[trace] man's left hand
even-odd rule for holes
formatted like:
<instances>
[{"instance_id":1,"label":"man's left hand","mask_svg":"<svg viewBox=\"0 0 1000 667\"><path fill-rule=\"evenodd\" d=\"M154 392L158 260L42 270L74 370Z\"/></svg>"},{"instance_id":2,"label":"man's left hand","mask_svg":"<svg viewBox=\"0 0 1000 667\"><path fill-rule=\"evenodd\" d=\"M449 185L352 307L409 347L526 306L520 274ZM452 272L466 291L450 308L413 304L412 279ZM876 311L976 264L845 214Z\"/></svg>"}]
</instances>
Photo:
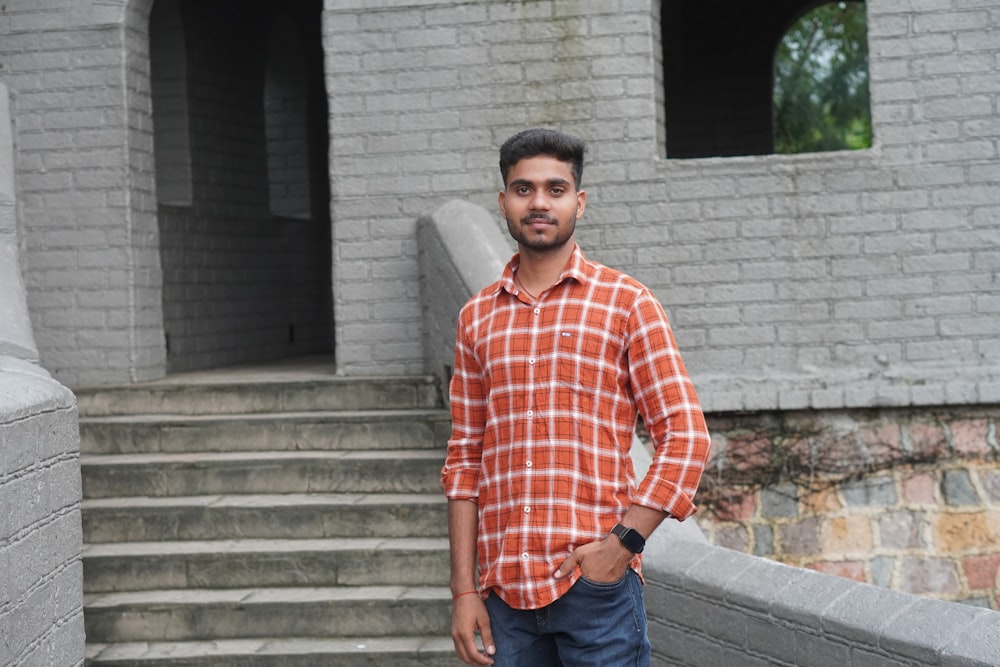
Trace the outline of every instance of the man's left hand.
<instances>
[{"instance_id":1,"label":"man's left hand","mask_svg":"<svg viewBox=\"0 0 1000 667\"><path fill-rule=\"evenodd\" d=\"M584 577L595 583L613 583L619 581L623 577L634 554L622 545L618 538L610 536L605 539L580 546L560 565L553 575L557 580L570 575L575 567L579 566Z\"/></svg>"}]
</instances>

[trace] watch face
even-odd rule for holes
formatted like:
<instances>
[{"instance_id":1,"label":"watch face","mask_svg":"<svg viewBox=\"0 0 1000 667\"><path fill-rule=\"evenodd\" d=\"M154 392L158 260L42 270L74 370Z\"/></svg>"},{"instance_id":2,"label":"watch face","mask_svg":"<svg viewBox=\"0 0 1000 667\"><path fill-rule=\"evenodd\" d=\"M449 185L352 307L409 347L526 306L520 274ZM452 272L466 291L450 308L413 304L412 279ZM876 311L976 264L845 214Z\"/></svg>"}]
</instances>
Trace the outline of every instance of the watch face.
<instances>
[{"instance_id":1,"label":"watch face","mask_svg":"<svg viewBox=\"0 0 1000 667\"><path fill-rule=\"evenodd\" d=\"M644 538L637 532L633 529L625 527L618 523L611 531L617 535L625 547L634 553L638 554L643 551L645 544Z\"/></svg>"},{"instance_id":2,"label":"watch face","mask_svg":"<svg viewBox=\"0 0 1000 667\"><path fill-rule=\"evenodd\" d=\"M644 547L644 540L633 530L631 530L626 533L625 540L626 546L635 553L640 553Z\"/></svg>"}]
</instances>

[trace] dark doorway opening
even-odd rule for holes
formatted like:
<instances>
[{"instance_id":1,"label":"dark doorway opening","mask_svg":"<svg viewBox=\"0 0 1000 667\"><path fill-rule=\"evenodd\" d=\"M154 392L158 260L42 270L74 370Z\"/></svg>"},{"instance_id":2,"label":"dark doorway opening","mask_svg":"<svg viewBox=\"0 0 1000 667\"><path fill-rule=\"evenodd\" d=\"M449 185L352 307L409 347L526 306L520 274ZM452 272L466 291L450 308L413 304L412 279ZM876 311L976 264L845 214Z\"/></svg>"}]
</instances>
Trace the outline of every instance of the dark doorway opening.
<instances>
[{"instance_id":1,"label":"dark doorway opening","mask_svg":"<svg viewBox=\"0 0 1000 667\"><path fill-rule=\"evenodd\" d=\"M155 0L150 21L151 80L165 331L168 340L167 371L171 372L334 352L328 164L327 99L324 82L321 30L322 0L298 0L289 4L278 0Z\"/></svg>"}]
</instances>

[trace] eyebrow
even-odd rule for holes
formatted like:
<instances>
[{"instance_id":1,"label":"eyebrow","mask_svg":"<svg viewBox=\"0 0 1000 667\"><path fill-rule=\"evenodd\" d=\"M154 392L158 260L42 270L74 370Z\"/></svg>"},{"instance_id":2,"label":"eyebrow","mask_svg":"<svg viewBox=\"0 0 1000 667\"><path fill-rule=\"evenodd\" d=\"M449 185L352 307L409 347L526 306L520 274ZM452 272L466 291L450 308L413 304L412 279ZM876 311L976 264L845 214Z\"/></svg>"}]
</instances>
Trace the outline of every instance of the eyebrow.
<instances>
[{"instance_id":1,"label":"eyebrow","mask_svg":"<svg viewBox=\"0 0 1000 667\"><path fill-rule=\"evenodd\" d=\"M508 185L508 189L511 188L524 185L525 186L534 187L535 183L526 179L513 179ZM572 185L571 181L561 178L548 179L544 184L548 186L563 185Z\"/></svg>"}]
</instances>

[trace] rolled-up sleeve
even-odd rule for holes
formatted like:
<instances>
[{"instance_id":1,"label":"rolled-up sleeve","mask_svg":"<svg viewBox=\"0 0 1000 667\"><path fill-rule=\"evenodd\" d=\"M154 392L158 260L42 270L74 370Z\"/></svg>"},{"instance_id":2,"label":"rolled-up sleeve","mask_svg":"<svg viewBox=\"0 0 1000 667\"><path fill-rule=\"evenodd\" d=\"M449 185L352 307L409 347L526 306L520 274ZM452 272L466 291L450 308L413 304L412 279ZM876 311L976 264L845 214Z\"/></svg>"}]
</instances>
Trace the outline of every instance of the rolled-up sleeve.
<instances>
[{"instance_id":1,"label":"rolled-up sleeve","mask_svg":"<svg viewBox=\"0 0 1000 667\"><path fill-rule=\"evenodd\" d=\"M683 520L695 513L694 499L708 456L711 442L701 406L676 344L673 333L660 303L647 290L638 300L630 321L629 364L637 405L654 447L651 465L645 477L640 481L634 503L664 511L675 519Z\"/></svg>"},{"instance_id":2,"label":"rolled-up sleeve","mask_svg":"<svg viewBox=\"0 0 1000 667\"><path fill-rule=\"evenodd\" d=\"M441 484L445 494L451 500L466 499L477 500L481 476L482 450L487 408L481 368L466 334L467 330L463 323L464 318L460 316L456 337L454 373L450 382L449 392L452 424L451 435L448 442L446 459L441 475Z\"/></svg>"}]
</instances>

